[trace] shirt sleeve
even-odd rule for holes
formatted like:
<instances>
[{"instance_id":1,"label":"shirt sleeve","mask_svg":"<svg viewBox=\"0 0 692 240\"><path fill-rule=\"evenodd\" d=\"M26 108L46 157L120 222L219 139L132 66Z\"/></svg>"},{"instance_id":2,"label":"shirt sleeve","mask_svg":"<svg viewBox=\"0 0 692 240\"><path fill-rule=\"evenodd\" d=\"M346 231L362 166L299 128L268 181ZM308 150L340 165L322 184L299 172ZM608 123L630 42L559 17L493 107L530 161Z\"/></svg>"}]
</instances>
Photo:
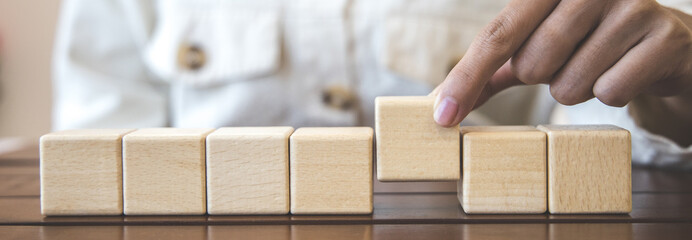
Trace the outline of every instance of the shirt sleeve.
<instances>
[{"instance_id":1,"label":"shirt sleeve","mask_svg":"<svg viewBox=\"0 0 692 240\"><path fill-rule=\"evenodd\" d=\"M165 126L167 122L166 85L153 81L143 62L141 51L146 43L153 17L146 6L149 1L123 0L104 0L100 1L82 0L69 0L63 2L54 49L53 64L53 79L54 99L53 126L55 130L82 128L132 128Z\"/></svg>"},{"instance_id":2,"label":"shirt sleeve","mask_svg":"<svg viewBox=\"0 0 692 240\"><path fill-rule=\"evenodd\" d=\"M572 106L557 105L552 115L551 122L555 124L612 124L625 128L631 132L632 144L632 158L633 164L638 165L650 166L662 168L684 170L692 170L692 146L683 147L664 136L655 134L636 124L633 118L629 113L628 106L621 108L607 106L596 99L592 99L584 103Z\"/></svg>"}]
</instances>

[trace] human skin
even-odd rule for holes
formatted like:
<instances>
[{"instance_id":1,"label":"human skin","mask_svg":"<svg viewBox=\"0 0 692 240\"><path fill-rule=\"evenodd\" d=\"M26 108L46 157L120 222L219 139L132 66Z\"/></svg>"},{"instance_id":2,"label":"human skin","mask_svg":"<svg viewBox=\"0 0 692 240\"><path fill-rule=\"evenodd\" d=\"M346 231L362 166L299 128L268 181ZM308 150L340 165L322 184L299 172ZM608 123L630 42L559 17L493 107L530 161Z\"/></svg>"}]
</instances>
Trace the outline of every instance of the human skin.
<instances>
[{"instance_id":1,"label":"human skin","mask_svg":"<svg viewBox=\"0 0 692 240\"><path fill-rule=\"evenodd\" d=\"M438 124L448 127L457 125L473 110L495 94L512 86L524 84L549 84L552 96L559 102L566 105L574 105L595 97L606 105L621 107L631 102L630 111L636 122L651 131L668 137L683 146L688 146L692 140L692 126L692 17L679 11L662 6L653 0L513 0L475 38L464 57L459 61L446 78L431 94L437 96L434 118Z\"/></svg>"}]
</instances>

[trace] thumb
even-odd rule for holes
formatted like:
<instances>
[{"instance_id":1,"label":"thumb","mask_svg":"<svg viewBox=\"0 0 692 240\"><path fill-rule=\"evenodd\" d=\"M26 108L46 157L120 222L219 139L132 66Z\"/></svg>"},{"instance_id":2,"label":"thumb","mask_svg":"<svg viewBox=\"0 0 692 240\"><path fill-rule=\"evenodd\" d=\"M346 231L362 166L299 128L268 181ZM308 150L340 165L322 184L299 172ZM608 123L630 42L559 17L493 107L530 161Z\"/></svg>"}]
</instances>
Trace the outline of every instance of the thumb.
<instances>
[{"instance_id":1,"label":"thumb","mask_svg":"<svg viewBox=\"0 0 692 240\"><path fill-rule=\"evenodd\" d=\"M514 74L511 70L510 61L507 61L491 78L485 85L474 106L474 109L479 107L489 99L496 94L508 88L519 85L525 85Z\"/></svg>"}]
</instances>

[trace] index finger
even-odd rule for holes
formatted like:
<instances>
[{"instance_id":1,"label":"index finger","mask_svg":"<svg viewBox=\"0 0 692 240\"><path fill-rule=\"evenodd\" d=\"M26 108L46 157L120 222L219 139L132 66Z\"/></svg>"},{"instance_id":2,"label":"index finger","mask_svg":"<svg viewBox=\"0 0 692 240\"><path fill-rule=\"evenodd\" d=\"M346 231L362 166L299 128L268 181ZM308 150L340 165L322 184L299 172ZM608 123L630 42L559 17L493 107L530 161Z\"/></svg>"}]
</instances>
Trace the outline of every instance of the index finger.
<instances>
[{"instance_id":1,"label":"index finger","mask_svg":"<svg viewBox=\"0 0 692 240\"><path fill-rule=\"evenodd\" d=\"M434 119L440 125L449 127L459 124L463 119L473 108L484 86L491 77L521 46L530 35L550 13L560 0L512 0L500 13L497 17L486 26L475 38L465 55L455 66L438 89L439 93L436 101Z\"/></svg>"}]
</instances>

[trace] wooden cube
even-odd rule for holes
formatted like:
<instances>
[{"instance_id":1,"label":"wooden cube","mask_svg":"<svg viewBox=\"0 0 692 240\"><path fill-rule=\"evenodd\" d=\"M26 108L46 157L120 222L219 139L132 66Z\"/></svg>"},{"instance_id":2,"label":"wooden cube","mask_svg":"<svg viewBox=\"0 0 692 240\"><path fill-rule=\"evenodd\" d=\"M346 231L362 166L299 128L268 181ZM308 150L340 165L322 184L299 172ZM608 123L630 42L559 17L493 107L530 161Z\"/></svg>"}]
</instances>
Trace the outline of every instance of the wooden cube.
<instances>
[{"instance_id":1,"label":"wooden cube","mask_svg":"<svg viewBox=\"0 0 692 240\"><path fill-rule=\"evenodd\" d=\"M631 183L631 139L629 131L612 125L578 125L568 126L540 125L538 128L546 132L548 136L548 210L552 213L630 213L632 208Z\"/></svg>"},{"instance_id":2,"label":"wooden cube","mask_svg":"<svg viewBox=\"0 0 692 240\"><path fill-rule=\"evenodd\" d=\"M371 213L373 208L372 177L372 129L368 127L345 127L343 128L301 128L295 131L290 138L290 181L291 213L296 214L366 214Z\"/></svg>"},{"instance_id":3,"label":"wooden cube","mask_svg":"<svg viewBox=\"0 0 692 240\"><path fill-rule=\"evenodd\" d=\"M207 134L214 129L185 129L163 128L150 128L138 130L127 135L123 139L124 209L125 215L201 215L206 213L205 170L205 141Z\"/></svg>"},{"instance_id":4,"label":"wooden cube","mask_svg":"<svg viewBox=\"0 0 692 240\"><path fill-rule=\"evenodd\" d=\"M458 185L459 200L465 213L545 213L547 207L546 180L546 134L534 127L526 126L476 126L472 127L461 127L462 137L463 170L461 180Z\"/></svg>"},{"instance_id":5,"label":"wooden cube","mask_svg":"<svg viewBox=\"0 0 692 240\"><path fill-rule=\"evenodd\" d=\"M433 114L434 97L416 97L379 97L375 99L376 111L377 176L379 181L429 181L460 180L460 139L458 127L444 128L434 123Z\"/></svg>"},{"instance_id":6,"label":"wooden cube","mask_svg":"<svg viewBox=\"0 0 692 240\"><path fill-rule=\"evenodd\" d=\"M122 136L134 129L94 129L90 130L72 130L50 133L40 138L41 210L42 214L49 216L64 215L119 215L123 213L122 190Z\"/></svg>"},{"instance_id":7,"label":"wooden cube","mask_svg":"<svg viewBox=\"0 0 692 240\"><path fill-rule=\"evenodd\" d=\"M293 127L239 127L235 128L221 128L207 136L207 163L207 209L209 214L287 214L289 210L289 200L288 139L293 131Z\"/></svg>"}]
</instances>

